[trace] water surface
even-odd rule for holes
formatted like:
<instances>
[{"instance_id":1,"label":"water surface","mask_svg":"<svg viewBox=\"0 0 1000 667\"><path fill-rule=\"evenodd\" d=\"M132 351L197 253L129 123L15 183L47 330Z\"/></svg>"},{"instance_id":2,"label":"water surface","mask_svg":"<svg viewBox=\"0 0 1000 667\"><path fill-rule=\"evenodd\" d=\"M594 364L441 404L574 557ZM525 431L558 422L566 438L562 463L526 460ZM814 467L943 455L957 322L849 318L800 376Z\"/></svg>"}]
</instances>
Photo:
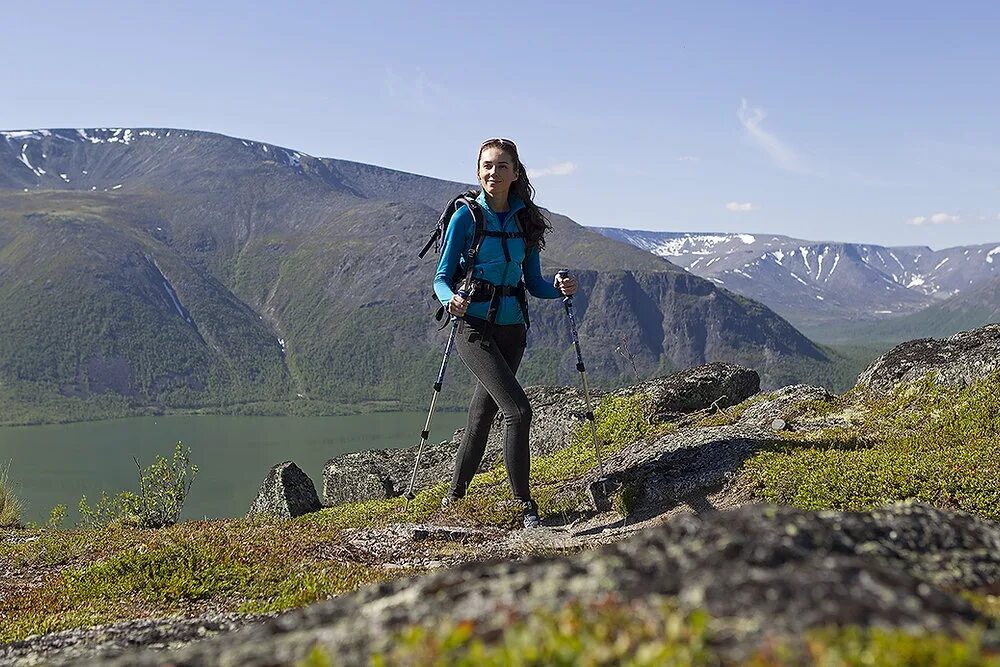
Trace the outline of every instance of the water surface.
<instances>
[{"instance_id":1,"label":"water surface","mask_svg":"<svg viewBox=\"0 0 1000 667\"><path fill-rule=\"evenodd\" d=\"M322 469L327 459L340 454L368 449L407 447L417 444L427 413L379 413L371 414L322 417L162 416L43 426L0 427L0 468L9 465L9 481L24 505L23 520L42 522L56 504L67 504L73 522L81 495L93 503L103 489L110 493L128 489L138 491L138 472L133 456L144 466L153 462L157 454L170 457L177 440L190 447L192 460L200 469L184 508L183 518L212 518L244 515L272 464L291 459L307 473L322 495ZM446 440L465 422L465 413L436 413L432 426L431 441Z\"/></svg>"}]
</instances>

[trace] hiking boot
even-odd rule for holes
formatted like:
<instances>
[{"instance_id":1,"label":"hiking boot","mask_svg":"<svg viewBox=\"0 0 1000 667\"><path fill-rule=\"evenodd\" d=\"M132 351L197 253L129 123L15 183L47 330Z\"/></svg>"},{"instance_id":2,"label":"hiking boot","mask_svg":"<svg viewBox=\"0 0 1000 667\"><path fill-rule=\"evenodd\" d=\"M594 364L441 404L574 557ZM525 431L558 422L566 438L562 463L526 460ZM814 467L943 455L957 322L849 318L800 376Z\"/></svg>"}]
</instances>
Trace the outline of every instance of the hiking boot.
<instances>
[{"instance_id":1,"label":"hiking boot","mask_svg":"<svg viewBox=\"0 0 1000 667\"><path fill-rule=\"evenodd\" d=\"M537 503L532 500L522 502L523 512L523 527L527 529L532 528L536 528L540 526L540 518Z\"/></svg>"},{"instance_id":2,"label":"hiking boot","mask_svg":"<svg viewBox=\"0 0 1000 667\"><path fill-rule=\"evenodd\" d=\"M442 499L441 504L441 509L444 510L448 508L452 504L459 500L460 498L447 493Z\"/></svg>"}]
</instances>

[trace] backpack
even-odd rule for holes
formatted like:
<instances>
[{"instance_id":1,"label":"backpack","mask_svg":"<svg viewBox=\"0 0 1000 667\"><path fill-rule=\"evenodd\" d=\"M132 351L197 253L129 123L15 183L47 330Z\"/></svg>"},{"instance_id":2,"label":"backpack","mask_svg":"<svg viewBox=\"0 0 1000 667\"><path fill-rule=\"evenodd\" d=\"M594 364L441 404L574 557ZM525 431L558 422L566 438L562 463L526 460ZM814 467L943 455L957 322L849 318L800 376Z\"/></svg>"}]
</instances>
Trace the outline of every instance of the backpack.
<instances>
[{"instance_id":1,"label":"backpack","mask_svg":"<svg viewBox=\"0 0 1000 667\"><path fill-rule=\"evenodd\" d=\"M453 215L462 206L468 207L474 221L474 235L466 261L464 276L461 266L457 267L456 272L451 278L452 287L457 285L461 279L465 284L477 287L480 282L490 285L484 281L472 280L473 267L481 245L486 236L492 236L504 239L503 249L509 261L509 256L505 241L509 238L526 238L518 215L514 215L518 232L498 232L486 230L484 213L477 200L480 191L470 189L453 198L444 209L428 239L417 256L422 259L433 245L436 252L440 253L444 238ZM523 283L518 286L520 290L518 297L526 325L529 327L526 301ZM491 298L490 323L495 315L497 299ZM442 306L437 309L435 319L441 322L446 309ZM494 297L506 293L494 290Z\"/></svg>"}]
</instances>

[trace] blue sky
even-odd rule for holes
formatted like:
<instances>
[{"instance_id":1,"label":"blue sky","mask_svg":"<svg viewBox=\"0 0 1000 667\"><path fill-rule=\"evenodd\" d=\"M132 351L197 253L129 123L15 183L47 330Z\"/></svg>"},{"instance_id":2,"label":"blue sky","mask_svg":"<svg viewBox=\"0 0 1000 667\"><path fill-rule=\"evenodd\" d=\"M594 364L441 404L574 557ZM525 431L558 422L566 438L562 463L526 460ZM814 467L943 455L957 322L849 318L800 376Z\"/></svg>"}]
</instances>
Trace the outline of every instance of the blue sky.
<instances>
[{"instance_id":1,"label":"blue sky","mask_svg":"<svg viewBox=\"0 0 1000 667\"><path fill-rule=\"evenodd\" d=\"M514 137L533 176L539 203L585 224L662 230L776 233L808 239L942 247L1000 240L1000 3L845 2L621 3L592 2L474 3L414 2L181 2L4 2L8 26L0 46L6 78L0 128L156 126L209 130L286 146L314 155L355 160L448 179L472 181L478 143L489 135Z\"/></svg>"}]
</instances>

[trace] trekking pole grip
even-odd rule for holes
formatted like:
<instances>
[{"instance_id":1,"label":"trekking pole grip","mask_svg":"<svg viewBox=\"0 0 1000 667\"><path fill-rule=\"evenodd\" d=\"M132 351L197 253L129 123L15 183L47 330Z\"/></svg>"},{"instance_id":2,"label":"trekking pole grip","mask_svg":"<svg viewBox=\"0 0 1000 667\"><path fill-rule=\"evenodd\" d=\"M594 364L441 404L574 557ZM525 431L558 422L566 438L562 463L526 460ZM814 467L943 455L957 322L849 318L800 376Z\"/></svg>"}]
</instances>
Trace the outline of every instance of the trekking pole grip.
<instances>
[{"instance_id":1,"label":"trekking pole grip","mask_svg":"<svg viewBox=\"0 0 1000 667\"><path fill-rule=\"evenodd\" d=\"M563 278L569 274L569 271L566 269L561 269L555 274L559 278ZM563 297L563 303L571 305L572 303L572 295L567 295Z\"/></svg>"}]
</instances>

